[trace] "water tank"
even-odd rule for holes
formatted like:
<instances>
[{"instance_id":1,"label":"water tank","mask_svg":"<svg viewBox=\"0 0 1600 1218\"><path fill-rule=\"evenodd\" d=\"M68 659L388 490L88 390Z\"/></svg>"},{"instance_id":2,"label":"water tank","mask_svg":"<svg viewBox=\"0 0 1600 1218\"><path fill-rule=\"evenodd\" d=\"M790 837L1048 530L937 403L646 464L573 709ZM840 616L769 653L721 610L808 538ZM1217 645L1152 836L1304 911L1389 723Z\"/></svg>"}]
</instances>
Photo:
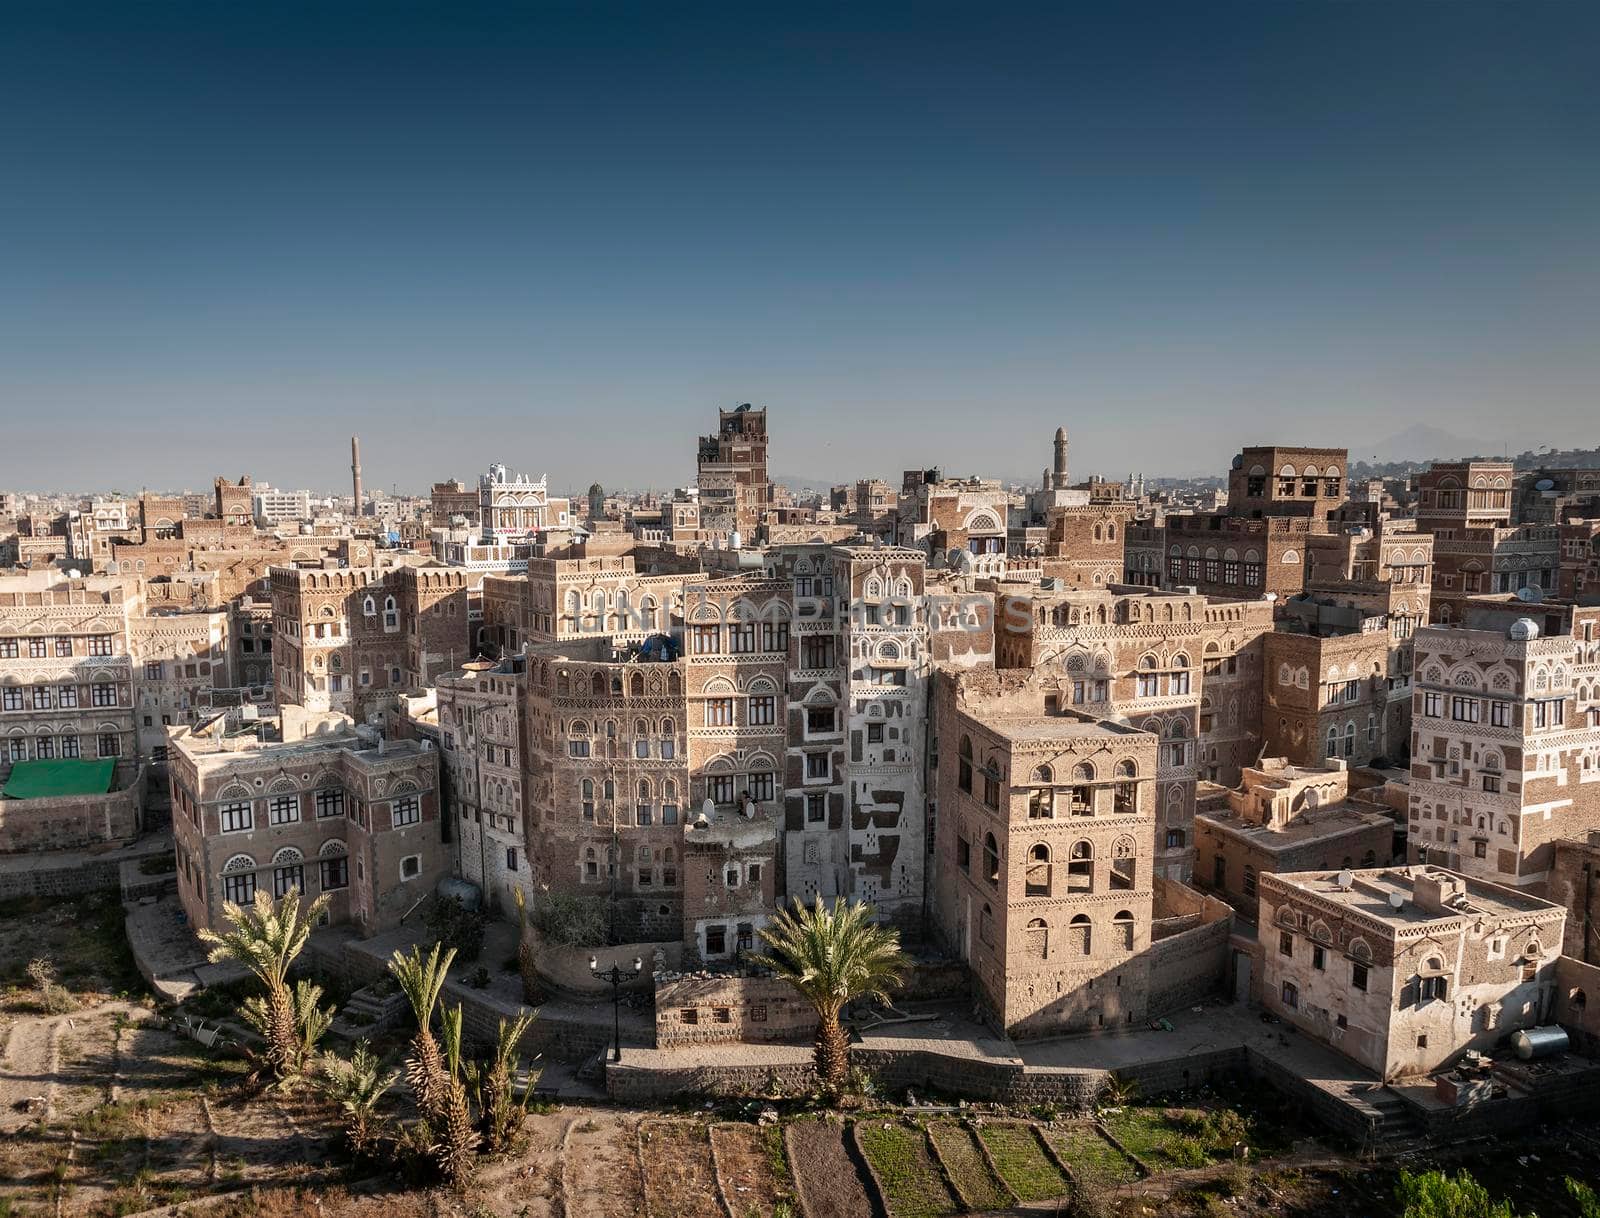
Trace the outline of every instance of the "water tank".
<instances>
[{"instance_id":1,"label":"water tank","mask_svg":"<svg viewBox=\"0 0 1600 1218\"><path fill-rule=\"evenodd\" d=\"M1558 1026L1545 1026L1519 1031L1512 1036L1512 1044L1517 1056L1524 1061L1568 1051L1569 1039L1565 1030Z\"/></svg>"},{"instance_id":2,"label":"water tank","mask_svg":"<svg viewBox=\"0 0 1600 1218\"><path fill-rule=\"evenodd\" d=\"M1512 641L1529 641L1539 637L1539 628L1537 623L1530 618L1519 618L1511 626L1508 631L1509 637Z\"/></svg>"}]
</instances>

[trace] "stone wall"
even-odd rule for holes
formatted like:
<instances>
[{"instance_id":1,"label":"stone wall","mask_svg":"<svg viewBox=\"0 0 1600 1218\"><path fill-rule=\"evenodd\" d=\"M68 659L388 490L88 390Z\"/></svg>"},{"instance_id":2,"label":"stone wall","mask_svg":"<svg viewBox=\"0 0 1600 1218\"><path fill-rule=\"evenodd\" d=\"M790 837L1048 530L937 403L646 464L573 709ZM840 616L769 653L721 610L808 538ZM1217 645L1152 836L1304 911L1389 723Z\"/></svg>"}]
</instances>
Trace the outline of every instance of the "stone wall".
<instances>
[{"instance_id":1,"label":"stone wall","mask_svg":"<svg viewBox=\"0 0 1600 1218\"><path fill-rule=\"evenodd\" d=\"M1228 943L1233 923L1233 910L1224 902L1175 881L1156 876L1154 891L1157 924L1165 933L1155 936L1148 953L1150 969L1148 1012L1153 1015L1192 1004L1225 988L1229 971Z\"/></svg>"},{"instance_id":2,"label":"stone wall","mask_svg":"<svg viewBox=\"0 0 1600 1218\"><path fill-rule=\"evenodd\" d=\"M816 1025L815 1009L786 982L775 978L693 974L681 976L667 974L657 980L655 995L655 1031L657 1049L696 1044L739 1042L804 1042L812 1036Z\"/></svg>"},{"instance_id":3,"label":"stone wall","mask_svg":"<svg viewBox=\"0 0 1600 1218\"><path fill-rule=\"evenodd\" d=\"M113 790L101 795L75 796L21 800L0 799L0 853L77 849L94 845L131 842L141 829L144 804L145 778L143 767L122 762L117 766Z\"/></svg>"},{"instance_id":4,"label":"stone wall","mask_svg":"<svg viewBox=\"0 0 1600 1218\"><path fill-rule=\"evenodd\" d=\"M1600 968L1563 955L1557 960L1556 972L1557 990L1554 1020L1568 1031L1575 1050L1590 1056L1600 1055Z\"/></svg>"},{"instance_id":5,"label":"stone wall","mask_svg":"<svg viewBox=\"0 0 1600 1218\"><path fill-rule=\"evenodd\" d=\"M1193 1004L1222 990L1227 976L1231 920L1221 920L1196 927L1153 943L1150 949L1150 985L1148 1010L1153 1015Z\"/></svg>"},{"instance_id":6,"label":"stone wall","mask_svg":"<svg viewBox=\"0 0 1600 1218\"><path fill-rule=\"evenodd\" d=\"M597 981L589 967L589 961L593 956L604 970L615 964L627 971L636 957L641 961L642 969L639 979L621 984L624 992L648 993L654 984L654 972L658 969L676 969L681 965L682 945L677 943L635 942L606 947L566 947L547 943L531 928L523 932L533 936L535 943L535 969L540 979L559 992L588 999L609 998L612 991L609 983Z\"/></svg>"}]
</instances>

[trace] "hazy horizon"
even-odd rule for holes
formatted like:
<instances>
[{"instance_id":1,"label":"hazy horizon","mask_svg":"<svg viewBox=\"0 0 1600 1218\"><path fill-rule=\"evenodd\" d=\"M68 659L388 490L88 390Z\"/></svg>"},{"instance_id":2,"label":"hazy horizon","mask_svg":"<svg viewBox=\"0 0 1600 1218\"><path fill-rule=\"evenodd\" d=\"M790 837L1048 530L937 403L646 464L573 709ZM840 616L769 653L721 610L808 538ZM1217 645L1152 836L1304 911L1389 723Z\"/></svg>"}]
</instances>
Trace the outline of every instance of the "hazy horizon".
<instances>
[{"instance_id":1,"label":"hazy horizon","mask_svg":"<svg viewBox=\"0 0 1600 1218\"><path fill-rule=\"evenodd\" d=\"M1599 443L1593 387L1600 378L1600 80L1592 68L1600 11L1593 3L1361 2L955 6L572 8L386 3L140 6L93 3L8 9L0 70L0 488L23 490L207 486L216 473L331 493L348 485L348 436L360 433L367 485L413 492L500 461L565 486L673 487L693 480L695 438L742 400L769 408L772 471L837 482L937 464L950 473L1036 480L1056 425L1069 429L1072 475L1219 476L1247 443L1373 445L1418 423L1509 450Z\"/></svg>"}]
</instances>

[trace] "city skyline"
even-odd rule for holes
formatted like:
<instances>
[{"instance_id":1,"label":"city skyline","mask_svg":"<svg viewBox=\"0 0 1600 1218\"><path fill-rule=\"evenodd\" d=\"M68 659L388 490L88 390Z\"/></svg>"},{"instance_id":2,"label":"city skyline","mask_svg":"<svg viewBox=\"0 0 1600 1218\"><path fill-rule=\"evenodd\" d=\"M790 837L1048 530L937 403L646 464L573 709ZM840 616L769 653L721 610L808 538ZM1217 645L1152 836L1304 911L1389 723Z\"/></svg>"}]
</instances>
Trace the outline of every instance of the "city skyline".
<instances>
[{"instance_id":1,"label":"city skyline","mask_svg":"<svg viewBox=\"0 0 1600 1218\"><path fill-rule=\"evenodd\" d=\"M16 13L0 62L8 282L0 291L0 397L9 423L0 484L38 486L202 483L244 425L254 466L282 485L341 486L347 436L364 435L374 485L419 489L499 456L633 486L687 482L693 454L659 444L709 407L747 400L773 408L775 469L822 480L893 476L901 465L1030 478L1039 436L1067 425L1077 471L1182 476L1221 471L1237 434L1361 446L1417 421L1512 449L1577 441L1593 412L1596 230L1596 83L1583 54L1600 25L1592 6L1300 4L1084 8L808 10L805 14L334 7L275 10L94 5ZM59 446L63 418L93 442Z\"/></svg>"}]
</instances>

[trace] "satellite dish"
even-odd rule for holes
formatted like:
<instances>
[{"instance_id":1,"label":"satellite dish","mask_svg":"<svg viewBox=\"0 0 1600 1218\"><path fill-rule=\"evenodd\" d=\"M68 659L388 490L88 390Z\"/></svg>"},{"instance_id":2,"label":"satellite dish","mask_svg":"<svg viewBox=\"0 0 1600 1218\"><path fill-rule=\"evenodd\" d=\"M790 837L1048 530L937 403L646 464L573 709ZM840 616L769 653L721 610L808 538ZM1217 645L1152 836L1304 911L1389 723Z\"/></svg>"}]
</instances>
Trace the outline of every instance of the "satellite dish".
<instances>
[{"instance_id":1,"label":"satellite dish","mask_svg":"<svg viewBox=\"0 0 1600 1218\"><path fill-rule=\"evenodd\" d=\"M1552 479L1546 478L1542 478L1535 482L1535 489L1542 492L1547 492L1555 489L1555 483Z\"/></svg>"},{"instance_id":2,"label":"satellite dish","mask_svg":"<svg viewBox=\"0 0 1600 1218\"><path fill-rule=\"evenodd\" d=\"M1527 585L1518 589L1516 593L1517 598L1525 603L1535 604L1543 602L1544 597L1543 590L1536 585Z\"/></svg>"},{"instance_id":3,"label":"satellite dish","mask_svg":"<svg viewBox=\"0 0 1600 1218\"><path fill-rule=\"evenodd\" d=\"M1336 883L1339 889L1348 891L1353 887L1354 875L1352 871L1346 869L1339 872L1336 878Z\"/></svg>"},{"instance_id":4,"label":"satellite dish","mask_svg":"<svg viewBox=\"0 0 1600 1218\"><path fill-rule=\"evenodd\" d=\"M1405 902L1405 897L1403 893L1399 892L1391 892L1388 897L1388 901L1391 908L1396 911L1403 909Z\"/></svg>"}]
</instances>

